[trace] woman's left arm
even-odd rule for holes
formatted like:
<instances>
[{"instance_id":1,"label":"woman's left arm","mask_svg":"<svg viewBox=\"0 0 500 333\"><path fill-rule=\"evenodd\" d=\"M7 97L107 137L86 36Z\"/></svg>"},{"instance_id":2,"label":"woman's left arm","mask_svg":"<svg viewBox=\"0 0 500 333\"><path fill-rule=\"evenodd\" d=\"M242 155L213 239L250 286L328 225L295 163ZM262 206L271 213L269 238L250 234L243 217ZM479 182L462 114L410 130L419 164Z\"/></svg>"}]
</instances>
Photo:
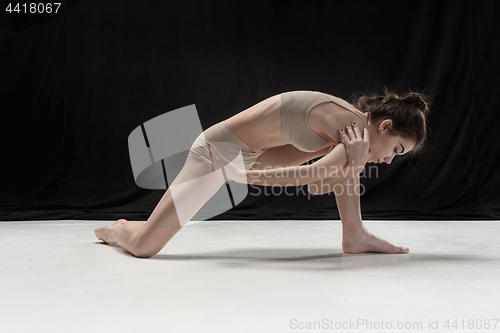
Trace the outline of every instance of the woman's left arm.
<instances>
[{"instance_id":1,"label":"woman's left arm","mask_svg":"<svg viewBox=\"0 0 500 333\"><path fill-rule=\"evenodd\" d=\"M335 193L335 196L340 217L342 222L343 228L343 232L350 232L349 228L359 227L362 223L361 209L360 202L360 196L362 193L360 186L360 177L358 173L357 175L352 178L345 184L344 184L341 192Z\"/></svg>"},{"instance_id":2,"label":"woman's left arm","mask_svg":"<svg viewBox=\"0 0 500 333\"><path fill-rule=\"evenodd\" d=\"M334 192L340 217L342 222L343 230L344 234L354 232L362 226L362 220L360 200L360 196L363 192L360 186L360 175L357 174L347 181L332 178L328 179L324 179L308 185L308 191L315 195Z\"/></svg>"}]
</instances>

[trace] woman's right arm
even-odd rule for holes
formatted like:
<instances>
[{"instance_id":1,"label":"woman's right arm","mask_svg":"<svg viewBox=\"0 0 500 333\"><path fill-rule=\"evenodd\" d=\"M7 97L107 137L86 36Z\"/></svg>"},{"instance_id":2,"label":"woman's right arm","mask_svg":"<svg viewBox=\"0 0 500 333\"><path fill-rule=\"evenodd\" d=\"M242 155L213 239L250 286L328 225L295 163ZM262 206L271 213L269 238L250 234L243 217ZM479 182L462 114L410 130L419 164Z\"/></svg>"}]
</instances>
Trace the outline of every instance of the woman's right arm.
<instances>
[{"instance_id":1,"label":"woman's right arm","mask_svg":"<svg viewBox=\"0 0 500 333\"><path fill-rule=\"evenodd\" d=\"M235 177L237 182L257 185L262 186L299 186L316 182L322 179L336 177L339 171L345 169L347 162L347 157L344 145L337 144L334 149L317 161L309 165L293 166L282 168L255 170L241 170L242 177Z\"/></svg>"},{"instance_id":2,"label":"woman's right arm","mask_svg":"<svg viewBox=\"0 0 500 333\"><path fill-rule=\"evenodd\" d=\"M262 186L299 186L315 182L321 179L327 178L336 177L338 171L344 169L347 162L347 157L344 145L339 144L331 151L313 164L270 169L256 170L245 170L240 169L234 164L223 157L215 146L207 141L207 146L203 146L207 155L210 155L211 161L202 156L198 158L213 169L211 170L217 170L223 168L229 178L239 183L252 184Z\"/></svg>"}]
</instances>

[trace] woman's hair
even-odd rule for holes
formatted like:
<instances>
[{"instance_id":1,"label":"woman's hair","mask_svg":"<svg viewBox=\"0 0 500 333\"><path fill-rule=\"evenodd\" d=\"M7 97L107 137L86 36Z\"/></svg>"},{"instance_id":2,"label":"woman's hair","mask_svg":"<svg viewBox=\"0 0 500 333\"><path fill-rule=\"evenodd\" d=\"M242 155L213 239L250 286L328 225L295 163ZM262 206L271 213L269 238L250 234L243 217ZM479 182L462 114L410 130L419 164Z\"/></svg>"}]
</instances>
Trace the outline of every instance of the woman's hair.
<instances>
[{"instance_id":1,"label":"woman's hair","mask_svg":"<svg viewBox=\"0 0 500 333\"><path fill-rule=\"evenodd\" d=\"M431 97L422 93L409 91L411 92L399 95L395 92L390 90L384 85L384 90L383 94L378 94L374 92L364 93L358 94L351 97L353 105L359 110L363 112L368 112L368 119L373 123L377 123L385 119L392 119L392 125L388 129L388 135L393 136L400 136L404 138L415 140L415 145L411 152L405 155L414 156L422 151L425 145L427 133L426 118L429 113L429 108Z\"/></svg>"}]
</instances>

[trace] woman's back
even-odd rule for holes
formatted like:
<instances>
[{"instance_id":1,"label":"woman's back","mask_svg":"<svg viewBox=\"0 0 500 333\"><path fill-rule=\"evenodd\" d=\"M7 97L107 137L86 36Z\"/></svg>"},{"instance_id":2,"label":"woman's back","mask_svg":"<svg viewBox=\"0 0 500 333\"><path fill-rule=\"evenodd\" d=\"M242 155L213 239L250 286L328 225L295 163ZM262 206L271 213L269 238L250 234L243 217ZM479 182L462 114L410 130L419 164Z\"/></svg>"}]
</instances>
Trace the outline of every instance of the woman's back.
<instances>
[{"instance_id":1,"label":"woman's back","mask_svg":"<svg viewBox=\"0 0 500 333\"><path fill-rule=\"evenodd\" d=\"M273 96L239 113L224 121L231 130L255 152L260 153L269 148L290 144L303 151L310 152L317 151L328 146L335 145L340 141L339 129L346 123L361 118L366 123L366 116L342 99L319 92L309 91L293 91Z\"/></svg>"}]
</instances>

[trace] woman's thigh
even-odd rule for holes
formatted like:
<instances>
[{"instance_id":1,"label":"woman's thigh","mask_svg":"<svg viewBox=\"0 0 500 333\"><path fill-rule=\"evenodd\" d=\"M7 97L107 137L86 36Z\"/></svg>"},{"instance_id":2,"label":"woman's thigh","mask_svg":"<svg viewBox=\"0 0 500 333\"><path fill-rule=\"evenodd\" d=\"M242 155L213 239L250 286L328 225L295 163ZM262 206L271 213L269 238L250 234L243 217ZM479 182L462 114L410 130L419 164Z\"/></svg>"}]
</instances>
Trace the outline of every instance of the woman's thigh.
<instances>
[{"instance_id":1,"label":"woman's thigh","mask_svg":"<svg viewBox=\"0 0 500 333\"><path fill-rule=\"evenodd\" d=\"M252 169L258 170L262 170L267 167L267 169L301 165L306 162L317 157L325 155L328 151L330 147L327 147L321 150L314 152L305 152L298 149L290 144L286 144L286 145L270 148L266 150L259 156Z\"/></svg>"}]
</instances>

